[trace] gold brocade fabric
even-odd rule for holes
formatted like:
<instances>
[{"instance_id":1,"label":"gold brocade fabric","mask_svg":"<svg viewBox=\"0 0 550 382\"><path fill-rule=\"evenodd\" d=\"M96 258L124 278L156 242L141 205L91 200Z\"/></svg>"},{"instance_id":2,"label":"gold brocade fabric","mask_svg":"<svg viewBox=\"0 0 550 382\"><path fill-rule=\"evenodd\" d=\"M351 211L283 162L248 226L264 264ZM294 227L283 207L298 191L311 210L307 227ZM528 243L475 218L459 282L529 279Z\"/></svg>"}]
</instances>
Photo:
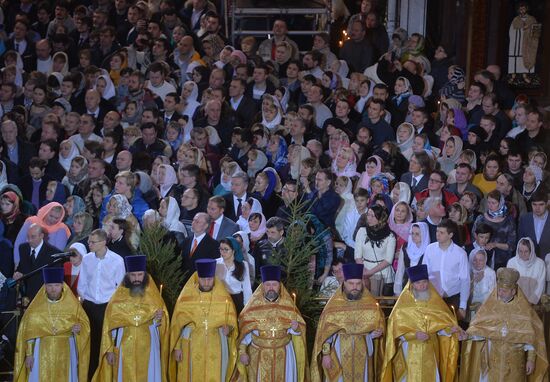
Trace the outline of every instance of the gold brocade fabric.
<instances>
[{"instance_id":1,"label":"gold brocade fabric","mask_svg":"<svg viewBox=\"0 0 550 382\"><path fill-rule=\"evenodd\" d=\"M320 317L317 329L311 365L311 381L318 382L324 380L323 375L329 381L336 381L341 377L346 381L364 381L364 367L367 355L367 348L364 336L376 329L385 329L385 322L384 315L378 304L366 288L362 297L359 301L350 301L346 299L341 286L327 303ZM338 334L340 338L341 360L336 354L333 346L331 350L333 362L333 367L329 370L322 370L322 346L333 334ZM368 371L369 381L374 381L374 376L380 374L383 358L383 348L384 344L383 336L374 340L374 362L371 362L374 368Z\"/></svg>"},{"instance_id":2,"label":"gold brocade fabric","mask_svg":"<svg viewBox=\"0 0 550 382\"><path fill-rule=\"evenodd\" d=\"M200 292L198 286L198 277L196 271L186 284L179 296L173 313L170 331L170 381L185 382L217 382L222 380L222 352L219 329L226 325L231 329L227 338L228 352L228 360L225 381L229 381L234 371L237 353L236 339L238 334L237 327L237 314L232 300L221 281L216 278L211 292ZM176 362L173 356L173 349L182 349L183 357L182 362ZM182 331L188 325L191 329L190 339L181 338Z\"/></svg>"},{"instance_id":3,"label":"gold brocade fabric","mask_svg":"<svg viewBox=\"0 0 550 382\"><path fill-rule=\"evenodd\" d=\"M457 366L459 348L457 335L445 336L436 334L443 329L449 332L450 328L457 326L456 318L431 284L430 285L430 298L425 301L416 301L413 294L411 285L407 284L396 303L388 320L386 338L386 345L381 380L382 382L400 381L405 375L407 382L416 382L435 381L436 367L439 371L441 382L450 382L454 380ZM400 341L401 336L405 337L408 343L407 359L405 359ZM430 338L426 341L420 341L416 339L415 332L424 332L429 334Z\"/></svg>"},{"instance_id":4,"label":"gold brocade fabric","mask_svg":"<svg viewBox=\"0 0 550 382\"><path fill-rule=\"evenodd\" d=\"M491 351L486 345L477 347L478 354L468 357L465 365L464 372L469 374L476 373L469 368L480 367L489 371L489 381L499 380L498 375L507 374L511 379L505 378L509 380L525 380L531 382L548 381L548 363L542 322L525 297L522 291L518 288L516 296L509 303L504 303L497 298L497 287L489 297L478 311L475 318L471 323L467 331L468 335L483 337L491 340ZM535 371L528 377L524 377L525 353L519 345L528 344L533 346L536 352ZM486 361L486 365L477 365L468 361L473 357ZM519 371L522 379L514 379L514 375Z\"/></svg>"},{"instance_id":5,"label":"gold brocade fabric","mask_svg":"<svg viewBox=\"0 0 550 382\"><path fill-rule=\"evenodd\" d=\"M162 373L162 382L167 380L166 372L168 363L169 341L169 319L168 312L153 279L149 275L149 281L143 297L130 296L129 288L121 284L114 293L106 309L102 334L99 366L94 375L92 381L103 382L117 380L118 368L122 368L122 377L125 382L140 381L148 374L150 351L151 346L149 326L153 323L153 319L157 310L163 309L163 316L160 324L157 328L160 341L160 350ZM122 341L117 349L111 331L123 327ZM115 352L115 365L109 365L105 357L108 352ZM122 355L122 365L118 364L118 355L121 351Z\"/></svg>"},{"instance_id":6,"label":"gold brocade fabric","mask_svg":"<svg viewBox=\"0 0 550 382\"><path fill-rule=\"evenodd\" d=\"M286 345L291 341L294 348L298 378L297 382L309 381L309 370L307 362L306 345L306 329L305 322L285 287L281 284L280 296L276 302L270 302L265 299L263 284L260 284L239 316L239 344L248 333L258 330L259 336L253 335L253 339L247 350L250 360L249 365L245 366L239 361L237 365L237 372L235 379L241 381L271 381L276 382L285 381L285 371ZM293 320L298 322L299 326L298 331L300 336L287 334Z\"/></svg>"},{"instance_id":7,"label":"gold brocade fabric","mask_svg":"<svg viewBox=\"0 0 550 382\"><path fill-rule=\"evenodd\" d=\"M31 371L25 367L26 350L28 345L27 341L40 338L39 366L35 363L32 367L39 367L40 381L67 381L69 377L70 359L70 350L69 339L72 335L72 329L75 324L80 324L81 328L79 334L74 335L78 356L78 376L80 381L86 381L87 377L90 353L89 345L90 333L90 326L88 318L77 299L68 286L64 282L62 295L59 301L53 303L48 301L44 286L39 291L27 309L20 323L17 339L14 374L14 381L18 382L27 381Z\"/></svg>"}]
</instances>

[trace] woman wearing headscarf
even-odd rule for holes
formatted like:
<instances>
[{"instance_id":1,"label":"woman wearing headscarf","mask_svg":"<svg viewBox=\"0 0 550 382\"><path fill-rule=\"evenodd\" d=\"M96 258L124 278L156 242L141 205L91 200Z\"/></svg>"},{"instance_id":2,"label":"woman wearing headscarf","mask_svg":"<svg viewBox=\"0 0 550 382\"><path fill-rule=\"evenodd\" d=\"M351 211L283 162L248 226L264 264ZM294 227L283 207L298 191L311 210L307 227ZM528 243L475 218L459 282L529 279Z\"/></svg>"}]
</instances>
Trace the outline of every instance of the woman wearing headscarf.
<instances>
[{"instance_id":1,"label":"woman wearing headscarf","mask_svg":"<svg viewBox=\"0 0 550 382\"><path fill-rule=\"evenodd\" d=\"M69 172L71 165L72 160L76 157L80 155L80 151L78 149L77 145L71 140L67 139L60 143L59 161L60 165L65 169L65 171Z\"/></svg>"},{"instance_id":2,"label":"woman wearing headscarf","mask_svg":"<svg viewBox=\"0 0 550 382\"><path fill-rule=\"evenodd\" d=\"M408 282L408 277L405 269L422 263L425 251L430 242L429 228L427 223L421 222L411 224L407 240L407 244L402 247L399 253L394 285L394 293L397 297L402 292L403 288Z\"/></svg>"},{"instance_id":3,"label":"woman wearing headscarf","mask_svg":"<svg viewBox=\"0 0 550 382\"><path fill-rule=\"evenodd\" d=\"M415 136L415 131L414 127L411 123L405 122L398 126L396 134L396 141L399 149L409 162L413 154L412 147Z\"/></svg>"},{"instance_id":4,"label":"woman wearing headscarf","mask_svg":"<svg viewBox=\"0 0 550 382\"><path fill-rule=\"evenodd\" d=\"M520 288L529 302L534 305L538 304L546 286L546 266L544 261L536 256L534 243L530 237L524 237L519 240L516 251L516 255L507 262L507 267L515 269L520 273L520 277L518 281L519 288Z\"/></svg>"},{"instance_id":5,"label":"woman wearing headscarf","mask_svg":"<svg viewBox=\"0 0 550 382\"><path fill-rule=\"evenodd\" d=\"M460 131L460 135L463 140L467 140L469 131L468 128L468 124L466 116L463 110L459 107L457 108L453 108L448 111L446 125L449 126L453 126Z\"/></svg>"},{"instance_id":6,"label":"woman wearing headscarf","mask_svg":"<svg viewBox=\"0 0 550 382\"><path fill-rule=\"evenodd\" d=\"M263 151L256 149L250 149L247 154L248 158L247 165L248 165L247 170L247 175L251 178L255 178L256 174L265 168L268 163L267 155Z\"/></svg>"},{"instance_id":7,"label":"woman wearing headscarf","mask_svg":"<svg viewBox=\"0 0 550 382\"><path fill-rule=\"evenodd\" d=\"M230 294L238 314L244 308L252 294L249 271L249 264L245 261L240 243L233 237L226 237L220 241L220 256L216 261L216 274L220 280L224 283L226 290Z\"/></svg>"},{"instance_id":8,"label":"woman wearing headscarf","mask_svg":"<svg viewBox=\"0 0 550 382\"><path fill-rule=\"evenodd\" d=\"M22 198L13 191L5 191L0 197L0 216L5 228L4 237L9 240L12 244L15 243L18 234L28 216L23 213L20 206Z\"/></svg>"},{"instance_id":9,"label":"woman wearing headscarf","mask_svg":"<svg viewBox=\"0 0 550 382\"><path fill-rule=\"evenodd\" d=\"M370 285L370 291L373 296L381 296L387 294L393 294L394 272L392 267L395 251L396 239L388 224L388 212L383 206L375 205L368 209L366 215L366 225L358 229L356 237L356 243L354 257L356 262L364 265L363 279ZM391 285L391 291L388 289Z\"/></svg>"},{"instance_id":10,"label":"woman wearing headscarf","mask_svg":"<svg viewBox=\"0 0 550 382\"><path fill-rule=\"evenodd\" d=\"M465 101L465 94L464 90L465 84L465 74L463 69L457 65L452 65L448 70L448 80L439 91L440 98L448 99L450 98L455 99L461 103Z\"/></svg>"},{"instance_id":11,"label":"woman wearing headscarf","mask_svg":"<svg viewBox=\"0 0 550 382\"><path fill-rule=\"evenodd\" d=\"M288 154L287 143L283 137L277 134L270 137L267 149L266 155L269 162L273 164L275 169L279 172L288 162L287 156Z\"/></svg>"},{"instance_id":12,"label":"woman wearing headscarf","mask_svg":"<svg viewBox=\"0 0 550 382\"><path fill-rule=\"evenodd\" d=\"M39 209L37 215L27 218L17 236L14 246L14 258L16 263L18 264L20 259L19 252L20 245L27 242L27 234L29 227L33 224L39 225L47 236L47 242L58 249L64 249L71 234L70 229L63 222L65 214L64 207L59 203L55 202L51 202Z\"/></svg>"},{"instance_id":13,"label":"woman wearing headscarf","mask_svg":"<svg viewBox=\"0 0 550 382\"><path fill-rule=\"evenodd\" d=\"M49 74L56 72L60 73L63 77L69 73L69 61L68 56L65 52L59 51L55 53L54 53L52 57L52 62L56 64L51 66L53 67L51 68L52 72L48 73ZM57 65L56 60L59 64L59 66L55 66Z\"/></svg>"},{"instance_id":14,"label":"woman wearing headscarf","mask_svg":"<svg viewBox=\"0 0 550 382\"><path fill-rule=\"evenodd\" d=\"M282 188L280 179L276 171L272 167L268 167L256 175L255 183L250 195L259 200L262 205L262 209L265 216L268 219L275 215L280 204L281 199L279 195Z\"/></svg>"},{"instance_id":15,"label":"woman wearing headscarf","mask_svg":"<svg viewBox=\"0 0 550 382\"><path fill-rule=\"evenodd\" d=\"M356 157L355 153L351 147L342 147L336 157L332 162L332 172L337 176L345 176L351 178L357 179L358 175L359 175L356 170L357 168L357 164Z\"/></svg>"},{"instance_id":16,"label":"woman wearing headscarf","mask_svg":"<svg viewBox=\"0 0 550 382\"><path fill-rule=\"evenodd\" d=\"M516 242L516 225L514 217L509 213L509 209L504 197L499 191L495 189L487 194L487 209L485 213L478 216L475 221L472 228L472 233L475 233L478 225L484 223L490 226L493 230L490 243L485 247L488 251L494 249L494 270L497 271L500 267L505 267L508 261L512 256Z\"/></svg>"},{"instance_id":17,"label":"woman wearing headscarf","mask_svg":"<svg viewBox=\"0 0 550 382\"><path fill-rule=\"evenodd\" d=\"M87 179L88 175L88 162L86 158L80 155L76 155L71 161L70 169L62 180L62 184L67 187L70 193L72 194L76 187L82 182Z\"/></svg>"},{"instance_id":18,"label":"woman wearing headscarf","mask_svg":"<svg viewBox=\"0 0 550 382\"><path fill-rule=\"evenodd\" d=\"M184 83L182 91L182 101L185 106L181 113L182 115L186 115L189 118L193 118L197 109L200 105L200 102L197 101L199 94L199 90L198 85L192 81L188 81Z\"/></svg>"},{"instance_id":19,"label":"woman wearing headscarf","mask_svg":"<svg viewBox=\"0 0 550 382\"><path fill-rule=\"evenodd\" d=\"M409 184L403 182L399 182L394 185L390 195L393 204L395 204L402 201L408 204L411 202L411 189Z\"/></svg>"},{"instance_id":20,"label":"woman wearing headscarf","mask_svg":"<svg viewBox=\"0 0 550 382\"><path fill-rule=\"evenodd\" d=\"M289 169L288 173L290 178L299 181L301 174L301 169L302 161L305 159L311 158L311 153L306 147L297 144L289 145L289 161L288 165Z\"/></svg>"},{"instance_id":21,"label":"woman wearing headscarf","mask_svg":"<svg viewBox=\"0 0 550 382\"><path fill-rule=\"evenodd\" d=\"M85 211L86 207L84 200L80 197L76 195L70 195L67 199L64 205L66 215L65 216L65 223L72 231L73 227L74 216L78 213Z\"/></svg>"},{"instance_id":22,"label":"woman wearing headscarf","mask_svg":"<svg viewBox=\"0 0 550 382\"><path fill-rule=\"evenodd\" d=\"M361 175L356 187L361 188L368 190L370 189L370 184L371 178L379 174L383 171L383 162L381 158L377 155L373 155L367 159L365 166L365 171Z\"/></svg>"},{"instance_id":23,"label":"woman wearing headscarf","mask_svg":"<svg viewBox=\"0 0 550 382\"><path fill-rule=\"evenodd\" d=\"M262 119L261 122L262 126L266 127L270 131L274 131L278 126L282 124L283 117L283 113L277 98L268 94L264 94L262 97L261 115Z\"/></svg>"},{"instance_id":24,"label":"woman wearing headscarf","mask_svg":"<svg viewBox=\"0 0 550 382\"><path fill-rule=\"evenodd\" d=\"M338 176L335 181L335 189L336 193L340 196L343 202L340 206L336 215L335 224L335 229L339 232L341 237L344 237L343 232L345 226L345 222L346 218L351 212L355 208L355 204L354 197L352 191L352 182L350 178L346 176Z\"/></svg>"},{"instance_id":25,"label":"woman wearing headscarf","mask_svg":"<svg viewBox=\"0 0 550 382\"><path fill-rule=\"evenodd\" d=\"M202 59L208 66L212 67L219 58L220 53L225 46L224 42L218 34L209 34L202 39L203 50L205 54Z\"/></svg>"},{"instance_id":26,"label":"woman wearing headscarf","mask_svg":"<svg viewBox=\"0 0 550 382\"><path fill-rule=\"evenodd\" d=\"M183 223L179 220L180 214L180 208L175 198L169 196L161 199L158 211L161 218L161 222L164 227L170 232L174 235L177 241L178 245L182 245L186 237L187 239L187 231Z\"/></svg>"},{"instance_id":27,"label":"woman wearing headscarf","mask_svg":"<svg viewBox=\"0 0 550 382\"><path fill-rule=\"evenodd\" d=\"M408 98L408 107L407 114L405 120L406 123L412 123L412 112L417 109L419 108L423 108L426 106L424 100L421 96L414 94Z\"/></svg>"},{"instance_id":28,"label":"woman wearing headscarf","mask_svg":"<svg viewBox=\"0 0 550 382\"><path fill-rule=\"evenodd\" d=\"M174 169L171 165L167 164L162 164L158 166L158 177L160 197L163 198L171 194L173 188L178 182L177 175Z\"/></svg>"},{"instance_id":29,"label":"woman wearing headscarf","mask_svg":"<svg viewBox=\"0 0 550 382\"><path fill-rule=\"evenodd\" d=\"M263 209L261 203L257 199L253 197L249 197L242 205L241 211L242 211L241 215L238 218L236 222L239 226L242 231L248 234L250 233L249 219L252 214L263 214Z\"/></svg>"},{"instance_id":30,"label":"woman wearing headscarf","mask_svg":"<svg viewBox=\"0 0 550 382\"><path fill-rule=\"evenodd\" d=\"M11 277L13 275L15 268L13 253L13 245L11 241L7 239L4 235L5 231L5 227L4 223L0 222L0 290L1 288L3 293L7 288L2 288L2 284L5 282L7 277ZM8 298L7 293L5 294L0 292L0 306L4 306L5 303Z\"/></svg>"},{"instance_id":31,"label":"woman wearing headscarf","mask_svg":"<svg viewBox=\"0 0 550 382\"><path fill-rule=\"evenodd\" d=\"M374 176L371 180L368 190L370 192L369 203L369 207L374 205L378 199L383 201L386 207L390 212L393 207L393 203L389 194L390 193L389 186L390 179L388 177L385 173Z\"/></svg>"},{"instance_id":32,"label":"woman wearing headscarf","mask_svg":"<svg viewBox=\"0 0 550 382\"><path fill-rule=\"evenodd\" d=\"M459 157L462 152L463 142L459 137L455 136L451 136L446 141L440 156L437 161L438 161L441 170L447 174L451 172L455 167L456 164Z\"/></svg>"},{"instance_id":33,"label":"woman wearing headscarf","mask_svg":"<svg viewBox=\"0 0 550 382\"><path fill-rule=\"evenodd\" d=\"M251 250L253 251L255 246L257 242L264 238L267 229L266 226L266 219L263 213L251 213L248 219L249 226L250 232L250 242Z\"/></svg>"},{"instance_id":34,"label":"woman wearing headscarf","mask_svg":"<svg viewBox=\"0 0 550 382\"><path fill-rule=\"evenodd\" d=\"M413 90L410 81L405 77L401 76L396 79L394 87L394 95L391 99L392 126L397 126L405 121L408 109L408 98L413 94Z\"/></svg>"},{"instance_id":35,"label":"woman wearing headscarf","mask_svg":"<svg viewBox=\"0 0 550 382\"><path fill-rule=\"evenodd\" d=\"M116 92L115 87L110 77L103 68L101 75L97 79L95 83L94 88L96 90L101 94L101 98L106 101L114 105L116 101Z\"/></svg>"},{"instance_id":36,"label":"woman wearing headscarf","mask_svg":"<svg viewBox=\"0 0 550 382\"><path fill-rule=\"evenodd\" d=\"M68 248L67 252L71 252L74 254L70 256L69 260L63 264L64 272L64 281L70 288L75 295L78 296L77 288L78 286L79 276L81 269L81 265L83 257L88 253L88 250L84 244L80 243L72 243Z\"/></svg>"},{"instance_id":37,"label":"woman wearing headscarf","mask_svg":"<svg viewBox=\"0 0 550 382\"><path fill-rule=\"evenodd\" d=\"M108 219L119 218L127 220L130 230L129 240L134 249L139 247L139 236L141 232L140 226L138 220L132 212L133 207L125 196L120 194L114 194L112 196L107 204L107 210L108 214L106 215L102 224L103 226Z\"/></svg>"},{"instance_id":38,"label":"woman wearing headscarf","mask_svg":"<svg viewBox=\"0 0 550 382\"><path fill-rule=\"evenodd\" d=\"M79 243L83 244L87 249L88 247L87 240L89 236L94 228L94 221L92 216L87 212L80 212L75 214L73 218L73 222L72 233L68 241L67 246L70 246L75 243Z\"/></svg>"},{"instance_id":39,"label":"woman wearing headscarf","mask_svg":"<svg viewBox=\"0 0 550 382\"><path fill-rule=\"evenodd\" d=\"M469 317L468 321L472 321L478 309L482 305L492 292L496 285L496 272L487 265L488 257L486 251L482 249L478 249L470 259L470 277L472 284L470 294L470 303L468 309Z\"/></svg>"},{"instance_id":40,"label":"woman wearing headscarf","mask_svg":"<svg viewBox=\"0 0 550 382\"><path fill-rule=\"evenodd\" d=\"M543 172L541 168L535 165L531 164L525 168L523 175L522 195L526 201L527 207L530 211L531 207L529 201L534 192L538 189L542 181L543 177Z\"/></svg>"}]
</instances>

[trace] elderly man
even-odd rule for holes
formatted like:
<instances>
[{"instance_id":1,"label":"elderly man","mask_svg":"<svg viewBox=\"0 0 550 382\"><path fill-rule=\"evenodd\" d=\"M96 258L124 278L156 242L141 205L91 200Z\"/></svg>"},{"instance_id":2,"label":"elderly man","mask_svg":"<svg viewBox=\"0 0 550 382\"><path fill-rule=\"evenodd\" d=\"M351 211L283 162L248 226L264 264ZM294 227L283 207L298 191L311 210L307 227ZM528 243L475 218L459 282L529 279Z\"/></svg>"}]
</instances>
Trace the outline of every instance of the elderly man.
<instances>
[{"instance_id":1,"label":"elderly man","mask_svg":"<svg viewBox=\"0 0 550 382\"><path fill-rule=\"evenodd\" d=\"M160 382L166 380L166 374L169 346L169 318L167 309L154 281L146 271L146 256L139 255L125 257L126 274L123 282L112 296L106 309L101 340L100 363L92 381L135 381L142 380L146 375L148 381Z\"/></svg>"},{"instance_id":2,"label":"elderly man","mask_svg":"<svg viewBox=\"0 0 550 382\"><path fill-rule=\"evenodd\" d=\"M240 380L251 381L295 381L302 382L307 380L306 328L305 323L294 302L292 297L281 282L281 267L270 265L261 268L261 275L262 281L239 316L239 358L237 375Z\"/></svg>"},{"instance_id":3,"label":"elderly man","mask_svg":"<svg viewBox=\"0 0 550 382\"><path fill-rule=\"evenodd\" d=\"M23 315L18 331L14 375L14 381L83 381L87 380L89 357L90 324L87 316L81 307L79 302L70 289L63 281L64 271L62 267L42 269L42 274L44 285Z\"/></svg>"},{"instance_id":4,"label":"elderly man","mask_svg":"<svg viewBox=\"0 0 550 382\"><path fill-rule=\"evenodd\" d=\"M382 360L384 342L382 337L385 327L385 317L377 302L364 287L362 278L364 265L351 263L343 265L344 282L324 308L319 321L313 352L311 371L312 380L322 380L323 373L327 381L337 379L371 382L375 377L375 370L379 370Z\"/></svg>"},{"instance_id":5,"label":"elderly man","mask_svg":"<svg viewBox=\"0 0 550 382\"><path fill-rule=\"evenodd\" d=\"M500 268L497 272L497 286L478 311L468 330L469 339L464 345L461 360L460 380L465 382L482 381L540 381L547 380L547 373L548 363L542 322L527 300L517 283L520 275L517 270L509 268Z\"/></svg>"},{"instance_id":6,"label":"elderly man","mask_svg":"<svg viewBox=\"0 0 550 382\"><path fill-rule=\"evenodd\" d=\"M223 283L215 277L216 263L215 259L201 259L196 261L195 266L197 270L184 287L177 301L172 318L170 334L170 380L177 381L228 381L232 374L236 363L237 314L232 300Z\"/></svg>"},{"instance_id":7,"label":"elderly man","mask_svg":"<svg viewBox=\"0 0 550 382\"><path fill-rule=\"evenodd\" d=\"M458 333L461 332L454 315L430 283L427 266L422 264L406 269L410 281L402 292L388 320L385 352L381 378L382 382L401 381L435 381L450 382L454 380L458 357Z\"/></svg>"},{"instance_id":8,"label":"elderly man","mask_svg":"<svg viewBox=\"0 0 550 382\"><path fill-rule=\"evenodd\" d=\"M223 113L221 101L214 99L207 101L205 108L205 116L196 122L196 126L202 127L211 126L215 128L219 135L223 146L227 148L231 147L231 139L233 130L236 124L236 119L234 113L229 114Z\"/></svg>"}]
</instances>

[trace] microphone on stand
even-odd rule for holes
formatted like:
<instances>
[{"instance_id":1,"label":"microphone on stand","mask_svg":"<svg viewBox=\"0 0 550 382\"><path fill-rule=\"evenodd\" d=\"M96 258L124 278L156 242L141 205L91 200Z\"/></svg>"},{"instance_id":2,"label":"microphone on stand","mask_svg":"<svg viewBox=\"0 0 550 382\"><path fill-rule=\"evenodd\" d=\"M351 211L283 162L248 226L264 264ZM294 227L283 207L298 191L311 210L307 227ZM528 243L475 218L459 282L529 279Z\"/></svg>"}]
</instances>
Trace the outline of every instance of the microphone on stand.
<instances>
[{"instance_id":1,"label":"microphone on stand","mask_svg":"<svg viewBox=\"0 0 550 382\"><path fill-rule=\"evenodd\" d=\"M69 257L75 256L77 255L73 252L60 252L62 253L57 253L50 256L51 258L55 259Z\"/></svg>"}]
</instances>

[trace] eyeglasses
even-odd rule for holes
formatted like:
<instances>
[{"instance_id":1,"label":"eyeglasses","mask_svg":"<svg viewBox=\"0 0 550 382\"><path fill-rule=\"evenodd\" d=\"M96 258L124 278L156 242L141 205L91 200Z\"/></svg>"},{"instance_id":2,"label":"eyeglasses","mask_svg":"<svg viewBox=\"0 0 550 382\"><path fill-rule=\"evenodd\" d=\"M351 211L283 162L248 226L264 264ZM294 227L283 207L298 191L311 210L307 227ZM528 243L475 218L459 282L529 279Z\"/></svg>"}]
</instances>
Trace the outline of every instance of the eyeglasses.
<instances>
[{"instance_id":1,"label":"eyeglasses","mask_svg":"<svg viewBox=\"0 0 550 382\"><path fill-rule=\"evenodd\" d=\"M104 241L105 240L100 240L96 241L88 240L88 244L94 244L99 243Z\"/></svg>"},{"instance_id":2,"label":"eyeglasses","mask_svg":"<svg viewBox=\"0 0 550 382\"><path fill-rule=\"evenodd\" d=\"M296 189L292 189L288 187L284 186L282 189L283 191L292 192L297 192L297 190Z\"/></svg>"},{"instance_id":3,"label":"eyeglasses","mask_svg":"<svg viewBox=\"0 0 550 382\"><path fill-rule=\"evenodd\" d=\"M221 247L219 248L220 252L229 252L233 250L230 248L225 248Z\"/></svg>"},{"instance_id":4,"label":"eyeglasses","mask_svg":"<svg viewBox=\"0 0 550 382\"><path fill-rule=\"evenodd\" d=\"M435 179L431 178L429 178L429 182L436 183L442 183L442 181L440 180Z\"/></svg>"}]
</instances>

